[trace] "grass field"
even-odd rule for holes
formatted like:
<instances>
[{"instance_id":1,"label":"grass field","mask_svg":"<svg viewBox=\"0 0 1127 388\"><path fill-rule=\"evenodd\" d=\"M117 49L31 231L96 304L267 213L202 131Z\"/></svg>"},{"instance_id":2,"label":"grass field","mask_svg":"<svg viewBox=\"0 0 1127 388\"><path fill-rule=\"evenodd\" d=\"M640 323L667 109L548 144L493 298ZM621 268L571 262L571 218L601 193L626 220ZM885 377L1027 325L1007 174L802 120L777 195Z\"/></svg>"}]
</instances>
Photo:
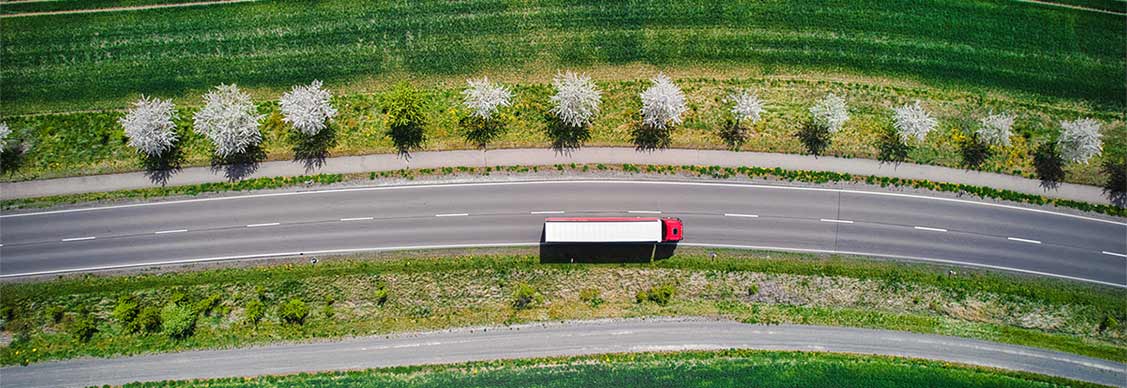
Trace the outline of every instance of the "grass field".
<instances>
[{"instance_id":1,"label":"grass field","mask_svg":"<svg viewBox=\"0 0 1127 388\"><path fill-rule=\"evenodd\" d=\"M206 386L216 388L269 387L583 387L607 386L630 387L649 386L674 387L753 387L768 388L801 387L813 388L826 387L910 388L927 387L1092 387L1096 385L1038 375L970 367L937 362L884 357L813 353L729 350L712 352L617 354L561 358L513 360L412 367L387 368L364 371L173 382L141 383L125 385L130 388Z\"/></svg>"},{"instance_id":2,"label":"grass field","mask_svg":"<svg viewBox=\"0 0 1127 388\"><path fill-rule=\"evenodd\" d=\"M315 266L301 260L273 266L116 277L85 276L40 282L0 284L0 306L4 332L13 341L0 347L0 365L66 358L241 346L285 340L297 340L551 320L662 316L712 316L762 324L789 323L878 328L959 336L1053 349L1119 361L1127 361L1127 328L1117 324L1127 318L1123 290L1049 279L962 270L952 277L944 267L801 254L725 251L712 260L704 250L682 249L676 257L651 264L540 264L538 257L518 250L502 250L487 254L440 254L425 252L356 257L352 260L324 260ZM159 329L132 332L118 314L123 296L134 298L136 311L178 304L193 309L194 332L180 340ZM309 312L302 324L285 323L280 307L294 298L305 302ZM674 287L670 300L639 303L637 292L663 286ZM535 296L530 306L515 306L515 291L527 284ZM88 322L97 329L86 343L77 338L76 329ZM581 296L592 291L599 301Z\"/></svg>"}]
</instances>

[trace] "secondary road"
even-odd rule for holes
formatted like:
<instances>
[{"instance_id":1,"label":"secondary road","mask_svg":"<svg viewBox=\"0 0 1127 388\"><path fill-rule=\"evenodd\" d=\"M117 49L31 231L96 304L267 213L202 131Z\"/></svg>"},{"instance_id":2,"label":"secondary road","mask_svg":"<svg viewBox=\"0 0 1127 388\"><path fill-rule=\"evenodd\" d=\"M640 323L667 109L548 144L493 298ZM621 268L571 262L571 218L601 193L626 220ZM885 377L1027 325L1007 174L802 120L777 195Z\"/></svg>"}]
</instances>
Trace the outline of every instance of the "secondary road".
<instances>
[{"instance_id":1,"label":"secondary road","mask_svg":"<svg viewBox=\"0 0 1127 388\"><path fill-rule=\"evenodd\" d=\"M1127 225L1122 222L952 199L831 189L704 182L608 181L539 181L393 186L234 196L67 211L3 215L0 219L0 276L7 277L191 261L384 249L422 246L536 244L540 239L543 217L555 215L600 215L677 216L686 222L684 245L711 245L854 253L955 262L966 265L994 267L1127 287Z\"/></svg>"},{"instance_id":2,"label":"secondary road","mask_svg":"<svg viewBox=\"0 0 1127 388\"><path fill-rule=\"evenodd\" d=\"M817 351L887 355L938 360L1051 375L1115 386L1127 386L1127 373L1123 364L1059 352L952 337L866 329L788 325L766 326L707 320L624 320L466 329L416 334L348 339L337 342L274 345L243 349L187 352L109 359L85 359L35 364L31 366L0 368L4 385L24 388L117 385L136 381L247 376L429 364L501 359L650 351L705 350L737 348L748 349Z\"/></svg>"}]
</instances>

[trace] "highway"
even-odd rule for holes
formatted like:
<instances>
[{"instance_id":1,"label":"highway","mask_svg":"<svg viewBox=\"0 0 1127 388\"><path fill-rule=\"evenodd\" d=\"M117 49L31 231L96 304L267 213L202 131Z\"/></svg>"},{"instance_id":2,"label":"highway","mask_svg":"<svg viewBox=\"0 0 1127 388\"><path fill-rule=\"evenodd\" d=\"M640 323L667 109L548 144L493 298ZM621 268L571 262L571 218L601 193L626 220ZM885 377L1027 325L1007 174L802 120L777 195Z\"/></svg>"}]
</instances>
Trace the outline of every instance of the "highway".
<instances>
[{"instance_id":1,"label":"highway","mask_svg":"<svg viewBox=\"0 0 1127 388\"><path fill-rule=\"evenodd\" d=\"M138 381L229 377L356 369L516 358L546 357L625 352L740 349L816 351L886 355L937 360L1051 375L1115 386L1127 386L1127 369L1120 363L1052 351L960 338L870 329L788 325L767 326L698 319L631 319L518 325L509 327L465 328L445 331L343 339L339 341L297 344L281 344L228 350L194 351L105 359L89 358L0 368L6 385L30 388L117 385Z\"/></svg>"},{"instance_id":2,"label":"highway","mask_svg":"<svg viewBox=\"0 0 1127 388\"><path fill-rule=\"evenodd\" d=\"M363 187L240 195L0 216L0 278L196 261L421 247L538 244L544 216L591 216L598 215L675 216L685 220L685 245L731 246L804 251L854 253L995 268L1127 287L1127 225L1120 219L1080 216L973 201L889 193L802 187L706 182L564 180Z\"/></svg>"}]
</instances>

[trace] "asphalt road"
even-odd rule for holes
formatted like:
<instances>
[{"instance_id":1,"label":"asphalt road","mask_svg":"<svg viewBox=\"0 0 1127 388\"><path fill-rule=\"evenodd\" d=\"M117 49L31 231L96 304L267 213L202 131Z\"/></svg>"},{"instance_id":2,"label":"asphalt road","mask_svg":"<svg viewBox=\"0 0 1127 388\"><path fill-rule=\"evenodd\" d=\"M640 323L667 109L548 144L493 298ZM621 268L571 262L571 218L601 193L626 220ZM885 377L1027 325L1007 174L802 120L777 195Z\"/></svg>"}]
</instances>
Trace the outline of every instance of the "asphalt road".
<instances>
[{"instance_id":1,"label":"asphalt road","mask_svg":"<svg viewBox=\"0 0 1127 388\"><path fill-rule=\"evenodd\" d=\"M788 325L766 326L707 320L614 320L468 329L379 337L354 338L336 342L273 345L262 347L227 350L185 352L109 359L84 359L0 368L4 386L29 388L83 386L178 379L230 377L445 363L484 360L650 351L710 350L731 348L836 352L887 355L938 360L1051 375L1115 386L1127 386L1127 366L1109 361L1019 346L993 343L961 338L868 329Z\"/></svg>"},{"instance_id":2,"label":"asphalt road","mask_svg":"<svg viewBox=\"0 0 1127 388\"><path fill-rule=\"evenodd\" d=\"M685 245L712 244L780 249L846 252L947 261L969 265L995 267L1122 286L1127 285L1127 225L1122 222L951 199L827 189L719 183L631 181L545 181L380 187L249 195L54 212L3 215L0 219L0 276L7 277L178 262L269 255L309 254L406 247L525 243L538 243L544 217L556 215L601 215L676 216L685 220Z\"/></svg>"}]
</instances>

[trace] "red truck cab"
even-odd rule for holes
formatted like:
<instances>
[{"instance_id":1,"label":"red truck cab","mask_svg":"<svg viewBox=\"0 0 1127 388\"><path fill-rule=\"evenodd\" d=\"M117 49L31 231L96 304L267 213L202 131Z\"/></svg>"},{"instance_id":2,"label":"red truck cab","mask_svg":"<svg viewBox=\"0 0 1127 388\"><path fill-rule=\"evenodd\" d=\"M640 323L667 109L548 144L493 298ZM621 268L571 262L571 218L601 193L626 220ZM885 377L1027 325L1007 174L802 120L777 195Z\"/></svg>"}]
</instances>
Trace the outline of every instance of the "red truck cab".
<instances>
[{"instance_id":1,"label":"red truck cab","mask_svg":"<svg viewBox=\"0 0 1127 388\"><path fill-rule=\"evenodd\" d=\"M662 218L663 228L663 234L664 236L663 241L668 242L677 242L682 240L683 228L682 221L678 218Z\"/></svg>"}]
</instances>

